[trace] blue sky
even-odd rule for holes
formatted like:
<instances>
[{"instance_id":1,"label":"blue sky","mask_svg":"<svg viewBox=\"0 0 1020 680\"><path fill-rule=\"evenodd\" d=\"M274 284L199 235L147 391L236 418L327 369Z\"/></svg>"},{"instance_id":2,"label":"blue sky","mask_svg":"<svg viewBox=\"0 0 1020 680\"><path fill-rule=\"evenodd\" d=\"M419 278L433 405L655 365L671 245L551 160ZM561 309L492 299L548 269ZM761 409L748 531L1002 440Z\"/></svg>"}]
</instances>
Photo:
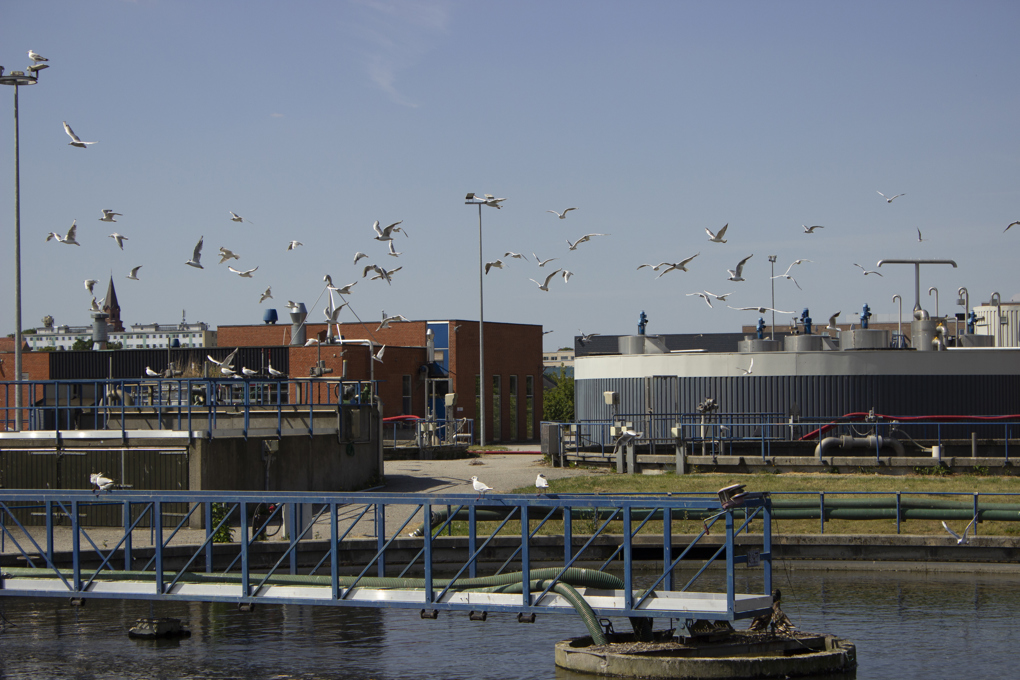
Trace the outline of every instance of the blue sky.
<instances>
[{"instance_id":1,"label":"blue sky","mask_svg":"<svg viewBox=\"0 0 1020 680\"><path fill-rule=\"evenodd\" d=\"M50 69L20 95L23 303L25 328L50 313L58 324L85 325L90 298L81 281L95 277L101 295L112 272L126 323L205 321L211 324L261 323L263 309L301 300L321 320L323 274L340 284L359 281L348 301L360 319L378 320L382 311L415 319L478 318L478 210L462 202L468 191L508 197L503 210L483 209L485 261L511 251L560 258L543 269L519 259L485 277L485 319L543 325L548 349L571 344L577 332L633 333L642 309L649 315L648 333L733 332L759 316L724 306L771 306L769 255L776 254L778 275L797 257L813 260L793 268L797 282L776 280L775 307L851 322L865 302L878 314L895 314L894 293L913 306L913 267L886 265L882 277L864 276L854 263L874 269L878 259L953 258L959 266L922 268L922 305L935 312L927 288L937 286L943 315L964 285L976 304L998 291L1006 301L1020 291L1012 265L1020 228L1002 231L1020 216L1020 96L1015 86L1020 54L1014 47L1020 4L1005 2L718 2L172 2L150 1L42 2L8 4L0 30L0 62L9 71L26 67L29 48L49 58ZM13 87L0 90L1 317L3 334L13 332ZM372 238L372 221L403 222L409 237L397 236L398 259ZM237 269L260 267L250 281L229 273L215 255L221 245L241 254ZM687 271L657 276L638 264L680 260L698 252ZM390 284L360 278L368 262L403 267ZM44 241L48 231L65 232L76 218L81 248ZM575 273L542 292L528 278L543 279L553 265ZM83 140L100 142L85 150L69 147L60 122L66 120ZM742 284L729 282L725 271L751 253ZM733 293L712 309L688 292ZM203 271L183 265L204 235ZM728 223L727 244L709 243L705 231ZM608 233L569 252L566 243L588 233ZM103 207L123 214L115 226L97 221ZM128 237L123 253L107 235L115 230ZM577 206L563 221L544 211ZM269 285L275 297L260 305L257 299ZM887 204L876 192L907 195ZM231 223L228 210L253 223ZM826 227L807 236L801 224ZM139 264L139 282L124 278ZM371 257L353 266L357 250ZM291 238L305 245L287 253Z\"/></svg>"}]
</instances>

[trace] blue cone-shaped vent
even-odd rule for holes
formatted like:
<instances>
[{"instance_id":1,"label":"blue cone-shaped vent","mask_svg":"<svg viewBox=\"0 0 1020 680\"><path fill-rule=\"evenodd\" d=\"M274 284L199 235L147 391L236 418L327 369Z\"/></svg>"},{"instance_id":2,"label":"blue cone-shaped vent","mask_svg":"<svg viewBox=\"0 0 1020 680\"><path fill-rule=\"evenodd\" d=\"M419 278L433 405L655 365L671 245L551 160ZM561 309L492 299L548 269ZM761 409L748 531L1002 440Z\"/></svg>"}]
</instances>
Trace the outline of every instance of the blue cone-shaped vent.
<instances>
[{"instance_id":1,"label":"blue cone-shaped vent","mask_svg":"<svg viewBox=\"0 0 1020 680\"><path fill-rule=\"evenodd\" d=\"M276 309L266 309L263 316L263 320L265 324L275 324L278 320L278 315Z\"/></svg>"}]
</instances>

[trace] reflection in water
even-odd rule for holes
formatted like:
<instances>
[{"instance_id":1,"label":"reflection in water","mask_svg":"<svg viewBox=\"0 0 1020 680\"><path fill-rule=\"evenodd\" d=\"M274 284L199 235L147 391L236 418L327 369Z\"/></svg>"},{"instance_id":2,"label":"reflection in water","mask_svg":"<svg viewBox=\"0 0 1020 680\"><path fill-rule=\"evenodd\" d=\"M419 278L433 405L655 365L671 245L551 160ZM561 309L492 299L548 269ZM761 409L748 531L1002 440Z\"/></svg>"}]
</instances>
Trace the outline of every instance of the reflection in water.
<instances>
[{"instance_id":1,"label":"reflection in water","mask_svg":"<svg viewBox=\"0 0 1020 680\"><path fill-rule=\"evenodd\" d=\"M519 624L513 615L491 615L486 622L470 622L465 614L441 614L438 620L420 620L417 610L264 605L247 614L225 604L173 603L155 605L154 615L180 617L192 632L191 638L167 641L132 640L126 632L136 618L151 615L148 602L89 600L84 608L74 608L63 599L35 600L0 598L6 625L0 636L0 678L337 678L390 680L420 678L591 680L553 667L552 644L561 639L586 634L576 616L540 616L535 624ZM773 583L783 590L784 608L799 629L837 634L858 644L859 678L1016 677L1010 647L1015 634L1009 620L1020 604L1020 578L979 575L919 575L895 573L824 573L776 570ZM761 587L749 576L737 588L758 591ZM723 575L713 571L705 588L717 587ZM617 630L630 629L623 620L615 622Z\"/></svg>"}]
</instances>

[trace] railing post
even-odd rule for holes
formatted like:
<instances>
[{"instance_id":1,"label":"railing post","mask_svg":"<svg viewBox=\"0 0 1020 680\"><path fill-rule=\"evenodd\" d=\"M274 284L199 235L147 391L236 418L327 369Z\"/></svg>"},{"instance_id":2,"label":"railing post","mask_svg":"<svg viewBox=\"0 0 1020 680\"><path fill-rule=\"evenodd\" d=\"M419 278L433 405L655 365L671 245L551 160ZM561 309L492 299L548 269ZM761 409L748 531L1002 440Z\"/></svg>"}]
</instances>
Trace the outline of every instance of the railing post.
<instances>
[{"instance_id":1,"label":"railing post","mask_svg":"<svg viewBox=\"0 0 1020 680\"><path fill-rule=\"evenodd\" d=\"M130 570L132 565L132 542L131 519L131 503L127 500L123 502L122 519L125 539L123 544L124 558L124 570Z\"/></svg>"},{"instance_id":2,"label":"railing post","mask_svg":"<svg viewBox=\"0 0 1020 680\"><path fill-rule=\"evenodd\" d=\"M51 563L53 563L54 555L53 515L52 501L45 501L45 507L46 517L45 521L46 527L46 535L47 555Z\"/></svg>"},{"instance_id":3,"label":"railing post","mask_svg":"<svg viewBox=\"0 0 1020 680\"><path fill-rule=\"evenodd\" d=\"M897 534L901 534L901 492L897 491L896 494L896 526Z\"/></svg>"},{"instance_id":4,"label":"railing post","mask_svg":"<svg viewBox=\"0 0 1020 680\"><path fill-rule=\"evenodd\" d=\"M432 541L431 516L431 503L425 503L422 508L423 510L424 534L424 567L425 589L425 605L431 605L435 594L433 590L432 573Z\"/></svg>"},{"instance_id":5,"label":"railing post","mask_svg":"<svg viewBox=\"0 0 1020 680\"><path fill-rule=\"evenodd\" d=\"M381 578L385 577L385 556L384 549L386 536L385 519L386 506L380 502L375 504L377 547L378 559L377 566L377 575Z\"/></svg>"},{"instance_id":6,"label":"railing post","mask_svg":"<svg viewBox=\"0 0 1020 680\"><path fill-rule=\"evenodd\" d=\"M531 606L530 575L530 553L529 506L525 503L520 504L521 524L522 552L522 587L523 603L525 607Z\"/></svg>"},{"instance_id":7,"label":"railing post","mask_svg":"<svg viewBox=\"0 0 1020 680\"><path fill-rule=\"evenodd\" d=\"M730 621L734 621L735 611L735 558L734 551L735 547L734 534L734 513L731 511L726 511L726 559L727 581L727 613Z\"/></svg>"},{"instance_id":8,"label":"railing post","mask_svg":"<svg viewBox=\"0 0 1020 680\"><path fill-rule=\"evenodd\" d=\"M76 593L81 591L80 550L79 502L72 499L71 504L72 548L72 558L73 580L74 589Z\"/></svg>"},{"instance_id":9,"label":"railing post","mask_svg":"<svg viewBox=\"0 0 1020 680\"><path fill-rule=\"evenodd\" d=\"M164 575L163 552L162 527L162 510L161 503L158 499L153 501L152 506L152 512L154 555L156 578L156 595L164 595Z\"/></svg>"},{"instance_id":10,"label":"railing post","mask_svg":"<svg viewBox=\"0 0 1020 680\"><path fill-rule=\"evenodd\" d=\"M977 517L979 513L979 493L974 491L973 497L973 501L974 517ZM978 536L978 528L980 521L980 520L974 522L974 536Z\"/></svg>"},{"instance_id":11,"label":"railing post","mask_svg":"<svg viewBox=\"0 0 1020 680\"><path fill-rule=\"evenodd\" d=\"M631 515L632 508L629 505L623 508L623 541L624 563L624 606L625 610L630 611L633 605L633 594L632 585L633 581L632 564L632 538Z\"/></svg>"},{"instance_id":12,"label":"railing post","mask_svg":"<svg viewBox=\"0 0 1020 680\"><path fill-rule=\"evenodd\" d=\"M672 508L663 508L662 512L663 518L663 559L664 567L669 567L672 563ZM664 586L667 591L673 590L674 573L674 569L670 568L665 577Z\"/></svg>"},{"instance_id":13,"label":"railing post","mask_svg":"<svg viewBox=\"0 0 1020 680\"><path fill-rule=\"evenodd\" d=\"M330 562L331 594L333 601L339 600L341 595L339 587L338 542L338 527L337 506L337 502L330 502Z\"/></svg>"},{"instance_id":14,"label":"railing post","mask_svg":"<svg viewBox=\"0 0 1020 680\"><path fill-rule=\"evenodd\" d=\"M300 528L303 524L304 504L294 503L291 506L289 534L289 540L290 548L289 552L290 572L293 576L297 574L297 544ZM301 517L297 517L300 511Z\"/></svg>"},{"instance_id":15,"label":"railing post","mask_svg":"<svg viewBox=\"0 0 1020 680\"><path fill-rule=\"evenodd\" d=\"M764 505L763 547L764 558L763 573L763 582L765 594L772 595L772 558L773 552L771 526L772 518L772 512L771 499L767 497Z\"/></svg>"},{"instance_id":16,"label":"railing post","mask_svg":"<svg viewBox=\"0 0 1020 680\"><path fill-rule=\"evenodd\" d=\"M825 513L824 496L824 492L819 492L820 514L820 533L824 535Z\"/></svg>"},{"instance_id":17,"label":"railing post","mask_svg":"<svg viewBox=\"0 0 1020 680\"><path fill-rule=\"evenodd\" d=\"M238 503L240 515L241 559L241 585L242 597L247 598L251 593L249 579L249 571L250 567L249 558L249 533L248 520L246 508L247 503L243 500Z\"/></svg>"},{"instance_id":18,"label":"railing post","mask_svg":"<svg viewBox=\"0 0 1020 680\"><path fill-rule=\"evenodd\" d=\"M572 557L572 509L569 507L562 507L562 514L564 529L564 557L565 563L569 562Z\"/></svg>"},{"instance_id":19,"label":"railing post","mask_svg":"<svg viewBox=\"0 0 1020 680\"><path fill-rule=\"evenodd\" d=\"M469 522L468 531L468 549L469 553L472 557L469 567L469 578L477 578L477 562L474 557L476 550L477 533L476 520L476 506L472 505L468 509Z\"/></svg>"}]
</instances>

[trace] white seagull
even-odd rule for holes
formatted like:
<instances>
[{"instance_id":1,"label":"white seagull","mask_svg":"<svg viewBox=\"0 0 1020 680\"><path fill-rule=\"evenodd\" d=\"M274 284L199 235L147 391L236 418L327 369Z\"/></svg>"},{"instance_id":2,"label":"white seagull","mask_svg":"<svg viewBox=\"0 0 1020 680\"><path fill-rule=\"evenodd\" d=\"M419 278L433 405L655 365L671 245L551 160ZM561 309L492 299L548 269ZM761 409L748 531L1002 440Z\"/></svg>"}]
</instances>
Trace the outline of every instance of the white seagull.
<instances>
[{"instance_id":1,"label":"white seagull","mask_svg":"<svg viewBox=\"0 0 1020 680\"><path fill-rule=\"evenodd\" d=\"M117 222L114 218L116 216L122 216L122 214L114 212L108 209L102 209L102 215L99 219L99 221L110 222Z\"/></svg>"},{"instance_id":2,"label":"white seagull","mask_svg":"<svg viewBox=\"0 0 1020 680\"><path fill-rule=\"evenodd\" d=\"M220 259L218 264L222 264L228 260L231 259L239 260L239 255L224 247L220 247L219 250Z\"/></svg>"},{"instance_id":3,"label":"white seagull","mask_svg":"<svg viewBox=\"0 0 1020 680\"><path fill-rule=\"evenodd\" d=\"M91 474L89 479L94 488L93 492L97 494L101 491L109 492L113 485L113 480L104 476L101 472Z\"/></svg>"},{"instance_id":4,"label":"white seagull","mask_svg":"<svg viewBox=\"0 0 1020 680\"><path fill-rule=\"evenodd\" d=\"M336 290L336 289L332 282L331 275L327 274L323 276L323 280L326 284L326 288L329 290Z\"/></svg>"},{"instance_id":5,"label":"white seagull","mask_svg":"<svg viewBox=\"0 0 1020 680\"><path fill-rule=\"evenodd\" d=\"M701 292L697 292L693 293L689 293L685 296L697 296L703 298L706 303L707 303L709 307L713 307L711 300L708 294Z\"/></svg>"},{"instance_id":6,"label":"white seagull","mask_svg":"<svg viewBox=\"0 0 1020 680\"><path fill-rule=\"evenodd\" d=\"M83 282L86 289L90 294L94 294L93 290L94 286L97 282L97 280L87 279Z\"/></svg>"},{"instance_id":7,"label":"white seagull","mask_svg":"<svg viewBox=\"0 0 1020 680\"><path fill-rule=\"evenodd\" d=\"M523 259L526 261L528 261L525 255L520 253L516 253L511 251L509 251L504 254L504 257L508 257L518 259Z\"/></svg>"},{"instance_id":8,"label":"white seagull","mask_svg":"<svg viewBox=\"0 0 1020 680\"><path fill-rule=\"evenodd\" d=\"M244 367L242 367L242 374L247 377L252 377L258 375L258 371Z\"/></svg>"},{"instance_id":9,"label":"white seagull","mask_svg":"<svg viewBox=\"0 0 1020 680\"><path fill-rule=\"evenodd\" d=\"M577 246L583 243L588 241L592 238L598 236L608 236L609 234L594 233L592 234L588 234L583 236L574 242L572 244L568 239L567 242L570 250L576 250Z\"/></svg>"},{"instance_id":10,"label":"white seagull","mask_svg":"<svg viewBox=\"0 0 1020 680\"><path fill-rule=\"evenodd\" d=\"M360 259L369 257L368 256L368 255L360 251L355 253L354 260L354 264L356 265Z\"/></svg>"},{"instance_id":11,"label":"white seagull","mask_svg":"<svg viewBox=\"0 0 1020 680\"><path fill-rule=\"evenodd\" d=\"M927 240L922 238L921 230L919 228L915 228L917 229L917 238L918 242L921 242Z\"/></svg>"},{"instance_id":12,"label":"white seagull","mask_svg":"<svg viewBox=\"0 0 1020 680\"><path fill-rule=\"evenodd\" d=\"M395 251L394 243L392 239L388 240L389 253L387 253L391 256L398 257L403 253Z\"/></svg>"},{"instance_id":13,"label":"white seagull","mask_svg":"<svg viewBox=\"0 0 1020 680\"><path fill-rule=\"evenodd\" d=\"M240 216L232 211L228 211L231 216L231 221L239 222L239 223L243 222L247 222L250 224L254 224L248 220Z\"/></svg>"},{"instance_id":14,"label":"white seagull","mask_svg":"<svg viewBox=\"0 0 1020 680\"><path fill-rule=\"evenodd\" d=\"M801 264L806 262L810 263L814 261L806 259L798 259L791 263L791 264L788 268L785 273L788 274L793 267Z\"/></svg>"},{"instance_id":15,"label":"white seagull","mask_svg":"<svg viewBox=\"0 0 1020 680\"><path fill-rule=\"evenodd\" d=\"M240 277L247 278L252 278L252 274L260 267L256 266L255 268L243 271L237 270L231 266L228 266L228 270L239 275Z\"/></svg>"},{"instance_id":16,"label":"white seagull","mask_svg":"<svg viewBox=\"0 0 1020 680\"><path fill-rule=\"evenodd\" d=\"M126 237L116 232L113 233L109 234L109 237L114 239L121 250L123 250L123 241L130 240Z\"/></svg>"},{"instance_id":17,"label":"white seagull","mask_svg":"<svg viewBox=\"0 0 1020 680\"><path fill-rule=\"evenodd\" d=\"M375 240L381 241L392 240L392 232L400 232L407 236L406 232L398 226L402 223L402 220L381 229L379 221L374 221L373 228L376 233Z\"/></svg>"},{"instance_id":18,"label":"white seagull","mask_svg":"<svg viewBox=\"0 0 1020 680\"><path fill-rule=\"evenodd\" d=\"M868 270L864 267L856 263L853 265L860 268L865 276L871 274L875 274L881 277L883 275L879 272L874 270Z\"/></svg>"},{"instance_id":19,"label":"white seagull","mask_svg":"<svg viewBox=\"0 0 1020 680\"><path fill-rule=\"evenodd\" d=\"M267 371L269 375L275 378L283 377L284 373L274 368L273 368L270 361L267 367Z\"/></svg>"},{"instance_id":20,"label":"white seagull","mask_svg":"<svg viewBox=\"0 0 1020 680\"><path fill-rule=\"evenodd\" d=\"M139 270L142 266L142 264L131 269L130 274L126 278L133 280L139 280L137 275Z\"/></svg>"},{"instance_id":21,"label":"white seagull","mask_svg":"<svg viewBox=\"0 0 1020 680\"><path fill-rule=\"evenodd\" d=\"M384 315L381 323L377 329L377 331L384 329L389 327L390 322L394 322L407 321L407 319L401 315L390 316L388 317Z\"/></svg>"},{"instance_id":22,"label":"white seagull","mask_svg":"<svg viewBox=\"0 0 1020 680\"><path fill-rule=\"evenodd\" d=\"M203 269L203 267L200 262L204 239L203 235L197 243L193 252L192 258L184 263L193 267Z\"/></svg>"},{"instance_id":23,"label":"white seagull","mask_svg":"<svg viewBox=\"0 0 1020 680\"><path fill-rule=\"evenodd\" d=\"M565 209L562 213L560 213L554 210L547 210L547 212L554 214L560 219L564 219L569 211L578 209L575 207Z\"/></svg>"},{"instance_id":24,"label":"white seagull","mask_svg":"<svg viewBox=\"0 0 1020 680\"><path fill-rule=\"evenodd\" d=\"M770 277L773 280L782 278L790 280L794 282L798 289L803 290L793 276L787 273L788 274L783 274Z\"/></svg>"},{"instance_id":25,"label":"white seagull","mask_svg":"<svg viewBox=\"0 0 1020 680\"><path fill-rule=\"evenodd\" d=\"M145 369L145 375L148 377L159 377L161 374L153 370L148 366L146 366Z\"/></svg>"},{"instance_id":26,"label":"white seagull","mask_svg":"<svg viewBox=\"0 0 1020 680\"><path fill-rule=\"evenodd\" d=\"M815 230L820 228L824 228L824 226L820 225L816 225L809 227L805 225L802 225L803 229L804 229L804 233L814 233Z\"/></svg>"},{"instance_id":27,"label":"white seagull","mask_svg":"<svg viewBox=\"0 0 1020 680\"><path fill-rule=\"evenodd\" d=\"M479 494L479 498L484 494L494 489L479 480L477 476L472 476L471 478L473 489Z\"/></svg>"},{"instance_id":28,"label":"white seagull","mask_svg":"<svg viewBox=\"0 0 1020 680\"><path fill-rule=\"evenodd\" d=\"M369 271L373 271L377 274L369 280L385 279L391 286L391 276L402 269L402 267L398 267L392 270L387 270L377 265L372 265L367 265L363 272L363 278L367 275Z\"/></svg>"},{"instance_id":29,"label":"white seagull","mask_svg":"<svg viewBox=\"0 0 1020 680\"><path fill-rule=\"evenodd\" d=\"M57 240L59 243L70 244L80 246L80 244L76 240L76 220L74 220L65 237L54 232L50 232L46 239L46 241L53 239Z\"/></svg>"},{"instance_id":30,"label":"white seagull","mask_svg":"<svg viewBox=\"0 0 1020 680\"><path fill-rule=\"evenodd\" d=\"M838 312L830 316L826 330L836 330L836 331L840 330L836 324L836 321L841 312Z\"/></svg>"},{"instance_id":31,"label":"white seagull","mask_svg":"<svg viewBox=\"0 0 1020 680\"><path fill-rule=\"evenodd\" d=\"M746 281L742 276L742 270L747 261L754 255L752 254L739 261L734 270L727 270L729 274L728 280L736 282Z\"/></svg>"},{"instance_id":32,"label":"white seagull","mask_svg":"<svg viewBox=\"0 0 1020 680\"><path fill-rule=\"evenodd\" d=\"M597 333L584 334L579 328L578 330L580 334L581 334L578 339L579 343L583 346L590 342L593 337L601 335Z\"/></svg>"},{"instance_id":33,"label":"white seagull","mask_svg":"<svg viewBox=\"0 0 1020 680\"><path fill-rule=\"evenodd\" d=\"M95 297L93 296L90 307L90 312L98 312L102 311L100 306ZM104 300L105 302L105 297Z\"/></svg>"},{"instance_id":34,"label":"white seagull","mask_svg":"<svg viewBox=\"0 0 1020 680\"><path fill-rule=\"evenodd\" d=\"M273 298L271 291L271 287L270 285L260 297L259 302L260 304L267 299Z\"/></svg>"},{"instance_id":35,"label":"white seagull","mask_svg":"<svg viewBox=\"0 0 1020 680\"><path fill-rule=\"evenodd\" d=\"M338 288L332 288L341 295L347 295L351 294L351 289L358 282L354 282L342 287Z\"/></svg>"},{"instance_id":36,"label":"white seagull","mask_svg":"<svg viewBox=\"0 0 1020 680\"><path fill-rule=\"evenodd\" d=\"M704 291L707 295L720 301L725 301L728 296L733 294L732 293L728 293L720 295L713 294L708 290Z\"/></svg>"},{"instance_id":37,"label":"white seagull","mask_svg":"<svg viewBox=\"0 0 1020 680\"><path fill-rule=\"evenodd\" d=\"M553 277L559 274L564 270L561 269L556 269L546 277L546 278L543 284L533 279L529 279L538 285L539 289L548 292L549 290L548 286Z\"/></svg>"},{"instance_id":38,"label":"white seagull","mask_svg":"<svg viewBox=\"0 0 1020 680\"><path fill-rule=\"evenodd\" d=\"M223 360L219 361L211 357L211 355L207 355L207 360L221 368L231 368L235 357L237 354L239 348L235 348L231 353L226 356Z\"/></svg>"},{"instance_id":39,"label":"white seagull","mask_svg":"<svg viewBox=\"0 0 1020 680\"><path fill-rule=\"evenodd\" d=\"M289 242L287 249L288 251L293 250L300 246L301 246L305 245L299 241L293 240Z\"/></svg>"},{"instance_id":40,"label":"white seagull","mask_svg":"<svg viewBox=\"0 0 1020 680\"><path fill-rule=\"evenodd\" d=\"M563 271L562 269L562 275L565 282L568 282L570 277L573 275L573 272L564 269Z\"/></svg>"},{"instance_id":41,"label":"white seagull","mask_svg":"<svg viewBox=\"0 0 1020 680\"><path fill-rule=\"evenodd\" d=\"M752 356L749 367L746 370L742 367L738 367L736 368L741 371L746 375L750 375L753 371L753 367L754 359Z\"/></svg>"},{"instance_id":42,"label":"white seagull","mask_svg":"<svg viewBox=\"0 0 1020 680\"><path fill-rule=\"evenodd\" d=\"M1004 231L1004 233L1009 230L1012 226L1015 226L1020 225L1020 221L1014 221L1008 225Z\"/></svg>"},{"instance_id":43,"label":"white seagull","mask_svg":"<svg viewBox=\"0 0 1020 680\"><path fill-rule=\"evenodd\" d=\"M491 262L486 262L484 266L484 271L487 276L491 268L503 269L504 263L499 258L495 261Z\"/></svg>"},{"instance_id":44,"label":"white seagull","mask_svg":"<svg viewBox=\"0 0 1020 680\"><path fill-rule=\"evenodd\" d=\"M65 131L72 140L69 145L80 148L85 148L89 145L97 143L96 141L86 142L82 141L73 131L69 125L64 121L63 126Z\"/></svg>"},{"instance_id":45,"label":"white seagull","mask_svg":"<svg viewBox=\"0 0 1020 680\"><path fill-rule=\"evenodd\" d=\"M877 193L885 199L887 203L890 203L897 198L906 194L904 193L898 194L891 197L887 197L879 191Z\"/></svg>"},{"instance_id":46,"label":"white seagull","mask_svg":"<svg viewBox=\"0 0 1020 680\"><path fill-rule=\"evenodd\" d=\"M966 527L962 536L958 534L948 527L945 521L942 521L942 525L953 537L957 539L957 545L965 545L969 543L968 533L978 518L976 514L971 521Z\"/></svg>"},{"instance_id":47,"label":"white seagull","mask_svg":"<svg viewBox=\"0 0 1020 680\"><path fill-rule=\"evenodd\" d=\"M543 261L533 251L533 256L538 264L539 267L544 267L546 263L559 259L557 258L550 258Z\"/></svg>"},{"instance_id":48,"label":"white seagull","mask_svg":"<svg viewBox=\"0 0 1020 680\"><path fill-rule=\"evenodd\" d=\"M48 61L48 59L30 49L27 53L30 59L35 63Z\"/></svg>"},{"instance_id":49,"label":"white seagull","mask_svg":"<svg viewBox=\"0 0 1020 680\"><path fill-rule=\"evenodd\" d=\"M728 223L717 232L718 233L714 233L706 227L705 230L709 237L709 241L719 243L726 243L727 241L723 238L728 227Z\"/></svg>"},{"instance_id":50,"label":"white seagull","mask_svg":"<svg viewBox=\"0 0 1020 680\"><path fill-rule=\"evenodd\" d=\"M535 483L535 487L541 491L549 488L549 485L547 479L544 474L540 473L537 476Z\"/></svg>"},{"instance_id":51,"label":"white seagull","mask_svg":"<svg viewBox=\"0 0 1020 680\"><path fill-rule=\"evenodd\" d=\"M763 314L767 311L773 311L780 314L795 314L795 312L789 311L784 311L772 308L766 307L734 307L727 305L729 308L740 311L755 311L759 313L759 314Z\"/></svg>"},{"instance_id":52,"label":"white seagull","mask_svg":"<svg viewBox=\"0 0 1020 680\"><path fill-rule=\"evenodd\" d=\"M498 204L508 199L495 197L491 194L484 194L484 198L479 198L473 193L467 193L465 200L468 201L476 201L495 208L499 209L502 207Z\"/></svg>"},{"instance_id":53,"label":"white seagull","mask_svg":"<svg viewBox=\"0 0 1020 680\"><path fill-rule=\"evenodd\" d=\"M374 361L379 361L377 362L383 363L383 357L386 347L384 344L377 353L372 357Z\"/></svg>"}]
</instances>

